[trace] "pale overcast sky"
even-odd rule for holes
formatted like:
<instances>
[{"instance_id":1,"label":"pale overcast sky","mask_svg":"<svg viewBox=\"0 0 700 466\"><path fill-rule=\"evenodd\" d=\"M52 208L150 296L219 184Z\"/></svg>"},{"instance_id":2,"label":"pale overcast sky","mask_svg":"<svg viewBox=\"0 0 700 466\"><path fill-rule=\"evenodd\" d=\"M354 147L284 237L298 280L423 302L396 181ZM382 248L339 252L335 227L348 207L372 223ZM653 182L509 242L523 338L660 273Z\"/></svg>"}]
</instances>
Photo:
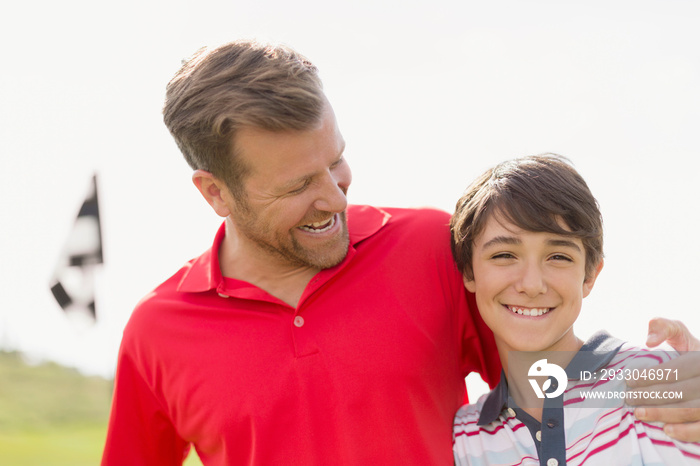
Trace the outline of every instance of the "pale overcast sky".
<instances>
[{"instance_id":1,"label":"pale overcast sky","mask_svg":"<svg viewBox=\"0 0 700 466\"><path fill-rule=\"evenodd\" d=\"M220 222L190 182L190 171L161 121L165 85L184 58L200 47L246 36L288 43L317 63L347 143L347 158L355 174L349 201L394 206L434 206L451 211L463 188L484 169L507 158L552 151L569 157L587 180L603 209L606 228L606 266L585 306L576 330L583 338L602 326L621 338L643 343L649 318L658 314L683 320L700 336L700 303L693 298L699 277L700 250L695 243L700 224L697 187L700 116L700 4L694 1L446 1L406 1L366 0L345 3L324 1L126 1L115 3L74 0L58 2L15 2L4 9L1 27L0 128L3 173L2 208L0 336L3 346L75 366L86 372L112 375L122 328L138 300L187 261L209 247ZM87 329L68 322L49 292L49 279L94 171L99 174L106 262L97 277L99 324Z\"/></svg>"}]
</instances>

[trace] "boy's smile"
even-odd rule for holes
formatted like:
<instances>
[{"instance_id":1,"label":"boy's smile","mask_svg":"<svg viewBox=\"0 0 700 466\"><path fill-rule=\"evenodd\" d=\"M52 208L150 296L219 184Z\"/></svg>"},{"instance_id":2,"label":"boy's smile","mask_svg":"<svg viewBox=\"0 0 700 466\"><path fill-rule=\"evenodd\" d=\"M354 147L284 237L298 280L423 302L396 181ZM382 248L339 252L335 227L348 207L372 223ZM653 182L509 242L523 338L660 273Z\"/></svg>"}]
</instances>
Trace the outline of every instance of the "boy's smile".
<instances>
[{"instance_id":1,"label":"boy's smile","mask_svg":"<svg viewBox=\"0 0 700 466\"><path fill-rule=\"evenodd\" d=\"M506 307L514 313L521 315L530 316L540 316L550 311L550 308L529 308L517 306L512 306L506 305Z\"/></svg>"},{"instance_id":2,"label":"boy's smile","mask_svg":"<svg viewBox=\"0 0 700 466\"><path fill-rule=\"evenodd\" d=\"M585 276L585 262L586 254L581 238L545 232L526 231L499 217L491 217L473 244L473 280L465 279L466 288L475 294L480 313L487 324L494 332L499 351L503 357L507 351L538 351L549 350L574 351L579 349L580 343L573 333L573 325L580 312L582 299L590 293L602 263L592 278Z\"/></svg>"}]
</instances>

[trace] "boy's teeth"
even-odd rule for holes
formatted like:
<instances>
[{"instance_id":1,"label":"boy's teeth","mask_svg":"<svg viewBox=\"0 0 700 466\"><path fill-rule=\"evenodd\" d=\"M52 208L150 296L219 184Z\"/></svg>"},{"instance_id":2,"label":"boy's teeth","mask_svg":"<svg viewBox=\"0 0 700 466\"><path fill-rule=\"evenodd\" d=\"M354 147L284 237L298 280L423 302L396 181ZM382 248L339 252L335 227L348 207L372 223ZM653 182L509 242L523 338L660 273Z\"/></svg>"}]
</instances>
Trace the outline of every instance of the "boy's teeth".
<instances>
[{"instance_id":1,"label":"boy's teeth","mask_svg":"<svg viewBox=\"0 0 700 466\"><path fill-rule=\"evenodd\" d=\"M549 312L550 308L530 308L511 306L506 306L513 312L521 315L530 316L540 316Z\"/></svg>"}]
</instances>

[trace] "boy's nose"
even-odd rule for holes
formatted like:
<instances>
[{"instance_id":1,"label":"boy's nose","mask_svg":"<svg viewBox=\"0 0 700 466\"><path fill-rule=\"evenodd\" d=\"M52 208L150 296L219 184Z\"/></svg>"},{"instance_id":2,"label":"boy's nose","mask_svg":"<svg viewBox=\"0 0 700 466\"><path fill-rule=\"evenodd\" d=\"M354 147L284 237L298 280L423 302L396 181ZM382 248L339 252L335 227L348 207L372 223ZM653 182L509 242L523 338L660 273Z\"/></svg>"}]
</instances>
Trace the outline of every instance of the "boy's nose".
<instances>
[{"instance_id":1,"label":"boy's nose","mask_svg":"<svg viewBox=\"0 0 700 466\"><path fill-rule=\"evenodd\" d=\"M531 263L533 264L526 264L523 269L520 278L516 284L516 290L520 293L524 293L529 297L535 297L540 294L543 294L547 292L547 287L545 278L540 266L537 264Z\"/></svg>"}]
</instances>

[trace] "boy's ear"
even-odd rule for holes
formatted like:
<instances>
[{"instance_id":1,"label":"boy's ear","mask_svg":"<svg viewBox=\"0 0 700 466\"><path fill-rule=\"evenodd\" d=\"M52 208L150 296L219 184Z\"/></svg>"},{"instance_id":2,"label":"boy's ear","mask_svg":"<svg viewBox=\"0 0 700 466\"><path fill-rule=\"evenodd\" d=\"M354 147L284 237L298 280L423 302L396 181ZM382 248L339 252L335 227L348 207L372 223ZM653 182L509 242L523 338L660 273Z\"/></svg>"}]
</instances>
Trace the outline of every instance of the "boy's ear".
<instances>
[{"instance_id":1,"label":"boy's ear","mask_svg":"<svg viewBox=\"0 0 700 466\"><path fill-rule=\"evenodd\" d=\"M594 271L593 276L586 279L583 284L583 296L584 298L588 296L592 290L596 280L602 269L604 265L604 260L603 262L602 258L600 262Z\"/></svg>"},{"instance_id":2,"label":"boy's ear","mask_svg":"<svg viewBox=\"0 0 700 466\"><path fill-rule=\"evenodd\" d=\"M472 293L475 293L476 290L475 283L474 279L470 279L465 276L467 275L463 275L463 282L466 289Z\"/></svg>"},{"instance_id":3,"label":"boy's ear","mask_svg":"<svg viewBox=\"0 0 700 466\"><path fill-rule=\"evenodd\" d=\"M192 176L192 181L205 199L219 216L226 217L231 213L230 208L232 197L224 182L219 179L209 172L204 170L195 170Z\"/></svg>"}]
</instances>

